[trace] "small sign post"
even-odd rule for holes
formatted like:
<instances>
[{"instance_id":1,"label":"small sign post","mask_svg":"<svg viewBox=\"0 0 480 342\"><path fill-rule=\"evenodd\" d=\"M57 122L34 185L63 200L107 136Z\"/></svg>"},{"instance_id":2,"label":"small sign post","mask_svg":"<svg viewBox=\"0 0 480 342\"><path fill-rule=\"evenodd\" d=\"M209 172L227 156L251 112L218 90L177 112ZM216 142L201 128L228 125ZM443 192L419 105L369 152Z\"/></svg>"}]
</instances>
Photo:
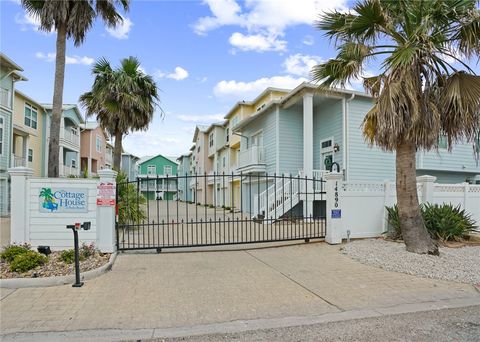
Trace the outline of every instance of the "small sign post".
<instances>
[{"instance_id":1,"label":"small sign post","mask_svg":"<svg viewBox=\"0 0 480 342\"><path fill-rule=\"evenodd\" d=\"M85 222L81 225L79 222L72 225L67 225L67 229L72 229L74 236L74 240L75 262L75 283L71 286L74 287L82 287L84 283L82 281L81 283L80 275L79 254L79 250L78 231L82 228L85 230L89 230L91 225L91 222Z\"/></svg>"}]
</instances>

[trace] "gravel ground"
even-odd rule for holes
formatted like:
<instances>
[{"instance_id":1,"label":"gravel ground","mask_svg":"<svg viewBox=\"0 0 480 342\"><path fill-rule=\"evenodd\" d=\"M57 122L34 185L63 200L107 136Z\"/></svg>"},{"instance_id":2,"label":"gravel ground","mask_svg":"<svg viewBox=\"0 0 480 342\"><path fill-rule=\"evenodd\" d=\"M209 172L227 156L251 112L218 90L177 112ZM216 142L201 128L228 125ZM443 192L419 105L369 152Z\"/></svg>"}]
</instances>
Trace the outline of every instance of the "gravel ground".
<instances>
[{"instance_id":1,"label":"gravel ground","mask_svg":"<svg viewBox=\"0 0 480 342\"><path fill-rule=\"evenodd\" d=\"M421 312L336 322L251 331L236 333L218 334L168 339L155 339L147 341L166 342L180 342L184 341L195 342L226 341L273 341L277 342L304 341L364 341L373 342L396 341L403 342L407 341L444 342L456 341L467 342L478 342L480 334L480 306L472 306L472 307Z\"/></svg>"},{"instance_id":2,"label":"gravel ground","mask_svg":"<svg viewBox=\"0 0 480 342\"><path fill-rule=\"evenodd\" d=\"M48 256L48 262L31 270L24 273L11 272L9 268L9 263L2 260L0 262L0 279L13 278L29 278L42 277L61 276L74 274L75 270L74 263L68 264L60 259L60 252L54 252ZM111 254L101 254L96 251L94 255L80 261L80 268L81 272L92 270L100 267L108 262Z\"/></svg>"},{"instance_id":3,"label":"gravel ground","mask_svg":"<svg viewBox=\"0 0 480 342\"><path fill-rule=\"evenodd\" d=\"M440 247L440 256L423 255L407 252L403 243L388 241L380 239L373 239L371 240L362 240L354 241L346 245L342 250L344 254L365 264L382 268L389 271L393 271L430 278L446 280L472 284L480 284L480 246L472 246L457 248L452 248Z\"/></svg>"}]
</instances>

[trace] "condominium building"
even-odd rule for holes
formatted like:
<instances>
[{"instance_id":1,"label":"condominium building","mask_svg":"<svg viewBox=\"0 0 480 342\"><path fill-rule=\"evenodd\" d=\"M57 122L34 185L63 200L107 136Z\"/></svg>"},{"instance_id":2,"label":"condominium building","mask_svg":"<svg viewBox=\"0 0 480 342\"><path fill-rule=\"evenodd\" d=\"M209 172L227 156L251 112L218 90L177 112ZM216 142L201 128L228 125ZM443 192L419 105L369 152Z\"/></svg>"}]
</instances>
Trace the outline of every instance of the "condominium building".
<instances>
[{"instance_id":1,"label":"condominium building","mask_svg":"<svg viewBox=\"0 0 480 342\"><path fill-rule=\"evenodd\" d=\"M96 176L98 171L107 167L111 167L112 163L107 163L108 145L108 139L105 132L97 122L87 122L80 125L81 131L81 145L80 152L81 160L80 164L81 172L87 175Z\"/></svg>"}]
</instances>

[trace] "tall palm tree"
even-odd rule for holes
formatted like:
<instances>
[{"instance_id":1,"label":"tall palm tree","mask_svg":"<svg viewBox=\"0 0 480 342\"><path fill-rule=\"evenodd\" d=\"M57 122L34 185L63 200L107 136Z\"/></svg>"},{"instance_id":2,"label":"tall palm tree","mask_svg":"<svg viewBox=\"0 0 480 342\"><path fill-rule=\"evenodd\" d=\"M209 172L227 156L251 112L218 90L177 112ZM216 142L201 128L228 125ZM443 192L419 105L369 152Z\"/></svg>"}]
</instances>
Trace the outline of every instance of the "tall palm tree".
<instances>
[{"instance_id":1,"label":"tall palm tree","mask_svg":"<svg viewBox=\"0 0 480 342\"><path fill-rule=\"evenodd\" d=\"M50 130L50 135L48 161L48 177L59 177L59 148L60 128L62 109L66 52L66 40L72 38L75 46L81 45L85 39L86 33L92 26L94 21L97 17L101 17L108 27L114 27L123 21L121 16L116 9L116 3L120 4L126 12L128 11L130 0L22 0L21 3L27 12L40 20L40 29L49 32L53 30L57 31L54 88L51 125Z\"/></svg>"},{"instance_id":2,"label":"tall palm tree","mask_svg":"<svg viewBox=\"0 0 480 342\"><path fill-rule=\"evenodd\" d=\"M323 87L345 86L348 81L361 77L367 63L377 56L384 56L378 75L364 78L364 88L375 97L374 106L367 114L363 124L363 132L366 140L388 151L396 151L396 182L398 209L403 237L408 251L419 253L438 254L438 249L426 230L419 207L416 184L415 154L417 150L429 150L438 148L439 135L446 135L449 149L458 141L474 141L479 130L480 94L480 79L464 61L470 58L478 57L480 53L480 13L475 0L395 1L363 0L355 5L350 13L330 12L322 14L316 26L335 42L338 52L337 57L313 68L311 77Z\"/></svg>"},{"instance_id":3,"label":"tall palm tree","mask_svg":"<svg viewBox=\"0 0 480 342\"><path fill-rule=\"evenodd\" d=\"M140 61L134 57L122 59L120 67L113 69L110 64L104 57L94 64L92 71L95 78L91 91L84 93L79 100L86 109L87 116L96 115L97 120L108 133L115 138L114 155L114 169L120 170L123 136L131 131L144 130L148 128L159 100L157 87L152 77L142 72L140 68Z\"/></svg>"}]
</instances>

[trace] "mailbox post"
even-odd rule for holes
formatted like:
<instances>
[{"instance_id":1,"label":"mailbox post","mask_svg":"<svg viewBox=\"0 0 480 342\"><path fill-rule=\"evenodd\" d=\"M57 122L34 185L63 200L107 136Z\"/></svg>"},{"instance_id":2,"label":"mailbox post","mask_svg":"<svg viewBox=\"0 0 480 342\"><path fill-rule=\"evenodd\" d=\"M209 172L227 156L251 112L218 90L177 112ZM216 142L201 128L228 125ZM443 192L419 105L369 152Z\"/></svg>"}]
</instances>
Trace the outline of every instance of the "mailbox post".
<instances>
[{"instance_id":1,"label":"mailbox post","mask_svg":"<svg viewBox=\"0 0 480 342\"><path fill-rule=\"evenodd\" d=\"M89 230L91 225L91 222L84 222L83 224L77 223L73 225L67 225L67 229L72 229L74 236L74 240L75 262L75 283L71 286L74 287L79 287L83 286L84 283L80 281L80 275L79 254L79 250L78 231L83 228L85 230Z\"/></svg>"}]
</instances>

